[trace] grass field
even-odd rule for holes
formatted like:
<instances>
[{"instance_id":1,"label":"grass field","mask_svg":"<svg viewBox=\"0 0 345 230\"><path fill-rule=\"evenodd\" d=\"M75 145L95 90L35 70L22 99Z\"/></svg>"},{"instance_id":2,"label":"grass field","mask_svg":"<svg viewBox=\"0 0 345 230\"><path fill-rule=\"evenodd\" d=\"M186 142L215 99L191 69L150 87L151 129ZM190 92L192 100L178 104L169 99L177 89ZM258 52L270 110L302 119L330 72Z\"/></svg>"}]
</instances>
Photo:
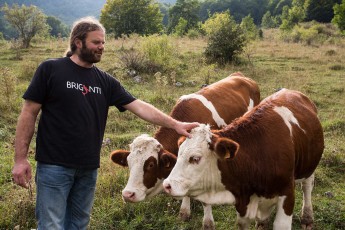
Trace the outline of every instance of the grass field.
<instances>
[{"instance_id":1,"label":"grass field","mask_svg":"<svg viewBox=\"0 0 345 230\"><path fill-rule=\"evenodd\" d=\"M106 53L98 66L116 76L133 95L154 105L168 114L175 102L182 95L197 91L203 83L214 82L227 76L233 72L239 71L258 82L262 98L272 94L275 90L283 87L301 91L310 97L318 107L320 120L324 129L325 141L325 151L319 166L316 171L316 180L313 196L315 229L322 230L345 229L345 61L345 38L333 38L323 43L308 45L297 43L286 43L277 38L277 30L264 31L264 38L247 47L245 52L238 63L220 67L206 64L202 57L202 52L207 43L204 39L170 38L176 53L172 62L173 70L162 73L168 80L173 76L183 86L177 87L167 82L158 81L152 74L139 74L143 80L138 83L128 76L122 66L118 55L121 49L136 48L142 40L136 37L124 40L107 40ZM201 204L196 201L192 201L192 219L185 223L178 219L178 214L180 202L162 194L144 202L136 204L122 203L121 192L127 182L128 170L114 164L109 159L109 154L113 149L126 148L133 138L143 133L153 134L157 127L140 120L128 112L120 113L114 108L110 108L105 138L109 140L102 148L100 168L95 200L89 229L112 229L116 230L135 229L201 229L203 212ZM11 43L3 42L0 47L1 54L0 59L0 188L0 229L27 229L36 228L34 215L35 199L35 187L33 182L32 193L13 184L11 180L11 170L13 163L13 145L16 122L19 114L22 102L21 96L27 87L38 64L45 59L62 56L68 42L63 40L53 41L41 41L34 42L32 47L26 50L14 49ZM212 207L217 229L236 229L236 213L233 206L222 205ZM301 229L299 219L302 201L301 191L298 186L296 190L296 200L293 221L293 229ZM33 140L30 150L30 161L35 165L33 158L35 145Z\"/></svg>"}]
</instances>

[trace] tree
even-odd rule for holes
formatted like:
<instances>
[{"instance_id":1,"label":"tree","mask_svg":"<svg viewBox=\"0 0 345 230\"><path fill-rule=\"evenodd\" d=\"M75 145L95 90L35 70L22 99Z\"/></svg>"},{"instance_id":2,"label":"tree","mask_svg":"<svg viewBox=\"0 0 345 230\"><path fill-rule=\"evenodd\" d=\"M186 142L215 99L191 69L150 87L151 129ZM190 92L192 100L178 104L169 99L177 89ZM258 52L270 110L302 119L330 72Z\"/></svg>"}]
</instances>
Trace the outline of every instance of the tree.
<instances>
[{"instance_id":1,"label":"tree","mask_svg":"<svg viewBox=\"0 0 345 230\"><path fill-rule=\"evenodd\" d=\"M342 3L340 4L335 4L333 8L334 10L334 18L332 19L332 23L338 26L338 28L343 32L341 33L345 34L345 0L342 0Z\"/></svg>"},{"instance_id":2,"label":"tree","mask_svg":"<svg viewBox=\"0 0 345 230\"><path fill-rule=\"evenodd\" d=\"M264 28L275 28L279 26L279 23L276 16L272 16L270 12L271 11L267 11L263 16L262 18L261 25Z\"/></svg>"},{"instance_id":3,"label":"tree","mask_svg":"<svg viewBox=\"0 0 345 230\"><path fill-rule=\"evenodd\" d=\"M304 0L293 0L292 5L292 6L290 9L288 6L284 6L283 8L282 19L282 25L281 23L280 29L285 30L290 30L297 24L301 22L305 19L305 7Z\"/></svg>"},{"instance_id":4,"label":"tree","mask_svg":"<svg viewBox=\"0 0 345 230\"><path fill-rule=\"evenodd\" d=\"M312 21L314 20L322 23L326 23L331 22L331 21L334 16L333 8L334 4L342 2L339 0L305 0L306 17L306 21Z\"/></svg>"},{"instance_id":5,"label":"tree","mask_svg":"<svg viewBox=\"0 0 345 230\"><path fill-rule=\"evenodd\" d=\"M13 4L10 8L6 3L1 9L4 13L5 18L9 23L12 26L17 30L19 34L19 38L21 39L23 48L28 48L33 37L40 33L44 33L48 31L49 27L46 23L46 15L40 10L35 6L31 5L30 7L23 5L21 7L17 4Z\"/></svg>"},{"instance_id":6,"label":"tree","mask_svg":"<svg viewBox=\"0 0 345 230\"><path fill-rule=\"evenodd\" d=\"M198 24L199 20L198 14L200 5L198 0L177 0L175 4L169 11L169 16L168 33L172 33L177 25L178 25L180 18L182 18L187 21L187 25L185 28L185 33L190 29L196 28Z\"/></svg>"},{"instance_id":7,"label":"tree","mask_svg":"<svg viewBox=\"0 0 345 230\"><path fill-rule=\"evenodd\" d=\"M256 26L254 22L254 19L249 15L243 18L241 23L240 26L246 37L246 40L250 41L251 40L255 40L257 39L259 35L259 31Z\"/></svg>"},{"instance_id":8,"label":"tree","mask_svg":"<svg viewBox=\"0 0 345 230\"><path fill-rule=\"evenodd\" d=\"M116 38L121 37L122 34L129 35L133 33L136 33L140 35L148 35L157 33L161 32L163 28L162 21L162 15L159 9L159 5L152 0L107 0L105 5L101 12L100 21L109 32L114 34Z\"/></svg>"},{"instance_id":9,"label":"tree","mask_svg":"<svg viewBox=\"0 0 345 230\"><path fill-rule=\"evenodd\" d=\"M184 18L180 18L178 23L175 28L174 31L175 34L181 37L186 33L186 28L188 23Z\"/></svg>"},{"instance_id":10,"label":"tree","mask_svg":"<svg viewBox=\"0 0 345 230\"><path fill-rule=\"evenodd\" d=\"M209 62L216 62L220 64L224 64L230 62L239 54L243 51L243 48L246 44L246 38L241 28L230 15L229 11L222 13L216 13L209 18L205 23L204 28L208 35L208 43L204 53L206 57Z\"/></svg>"},{"instance_id":11,"label":"tree","mask_svg":"<svg viewBox=\"0 0 345 230\"><path fill-rule=\"evenodd\" d=\"M47 24L51 27L50 34L55 37L67 37L69 32L68 30L69 30L67 26L63 24L60 20L55 17L51 16L48 16L47 19Z\"/></svg>"}]
</instances>

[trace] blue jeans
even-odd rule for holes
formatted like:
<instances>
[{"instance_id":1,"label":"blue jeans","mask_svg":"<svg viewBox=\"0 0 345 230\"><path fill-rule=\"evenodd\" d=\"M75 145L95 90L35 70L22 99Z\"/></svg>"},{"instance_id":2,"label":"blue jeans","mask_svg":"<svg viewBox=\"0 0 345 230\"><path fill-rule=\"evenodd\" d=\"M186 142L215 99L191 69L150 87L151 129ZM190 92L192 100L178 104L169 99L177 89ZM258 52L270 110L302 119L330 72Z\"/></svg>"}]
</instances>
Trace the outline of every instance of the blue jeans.
<instances>
[{"instance_id":1,"label":"blue jeans","mask_svg":"<svg viewBox=\"0 0 345 230\"><path fill-rule=\"evenodd\" d=\"M87 229L88 224L90 219L90 215L93 203L97 177L97 169L87 170L73 169L55 165L44 164L37 162L36 181L37 190L36 209L36 215L39 230L60 230Z\"/></svg>"}]
</instances>

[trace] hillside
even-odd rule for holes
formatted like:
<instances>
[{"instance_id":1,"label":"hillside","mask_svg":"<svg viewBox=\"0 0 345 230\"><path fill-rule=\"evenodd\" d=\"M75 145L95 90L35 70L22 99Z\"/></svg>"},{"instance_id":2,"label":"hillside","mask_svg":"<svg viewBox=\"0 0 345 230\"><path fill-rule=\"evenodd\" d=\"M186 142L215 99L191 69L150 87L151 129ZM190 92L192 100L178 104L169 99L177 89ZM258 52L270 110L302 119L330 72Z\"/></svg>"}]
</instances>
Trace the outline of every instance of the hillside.
<instances>
[{"instance_id":1,"label":"hillside","mask_svg":"<svg viewBox=\"0 0 345 230\"><path fill-rule=\"evenodd\" d=\"M76 19L86 16L92 16L99 17L101 10L106 2L106 0L72 0L74 1L66 0L58 0L60 1L52 0L43 0L45 1L39 0L0 0L0 7L6 3L10 5L14 3L21 5L23 4L28 5L35 5L42 9L42 10L46 15L55 16L67 25L71 25ZM161 0L158 2L174 4L175 0Z\"/></svg>"}]
</instances>

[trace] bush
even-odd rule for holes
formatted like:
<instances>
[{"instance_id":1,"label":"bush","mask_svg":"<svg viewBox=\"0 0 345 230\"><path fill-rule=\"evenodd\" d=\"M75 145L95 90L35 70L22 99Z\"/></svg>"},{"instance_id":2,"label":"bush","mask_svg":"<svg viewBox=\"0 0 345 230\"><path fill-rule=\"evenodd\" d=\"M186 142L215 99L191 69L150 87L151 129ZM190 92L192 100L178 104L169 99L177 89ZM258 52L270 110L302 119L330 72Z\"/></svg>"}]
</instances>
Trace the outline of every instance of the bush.
<instances>
[{"instance_id":1,"label":"bush","mask_svg":"<svg viewBox=\"0 0 345 230\"><path fill-rule=\"evenodd\" d=\"M144 55L138 51L134 49L124 50L124 49L118 52L120 53L117 56L120 62L126 70L140 72L149 72L149 70L147 68L147 62L148 62Z\"/></svg>"},{"instance_id":2,"label":"bush","mask_svg":"<svg viewBox=\"0 0 345 230\"><path fill-rule=\"evenodd\" d=\"M284 40L290 42L300 42L304 43L308 45L315 44L322 44L326 42L331 38L333 38L337 37L337 32L334 27L330 24L323 24L313 21L305 23L301 23L297 25L295 25L291 31L281 31L281 35Z\"/></svg>"},{"instance_id":3,"label":"bush","mask_svg":"<svg viewBox=\"0 0 345 230\"><path fill-rule=\"evenodd\" d=\"M173 45L168 36L166 35L150 35L152 36L145 37L142 42L141 45L141 49L144 54L148 59L148 60L151 64L149 65L154 66L160 66L162 69L162 71L173 68L174 64L174 57L178 55L176 55L176 50ZM157 68L155 68L155 71L157 71Z\"/></svg>"},{"instance_id":4,"label":"bush","mask_svg":"<svg viewBox=\"0 0 345 230\"><path fill-rule=\"evenodd\" d=\"M188 29L187 36L189 39L195 39L199 37L200 35L199 31L198 31L195 29L190 29L189 31Z\"/></svg>"},{"instance_id":5,"label":"bush","mask_svg":"<svg viewBox=\"0 0 345 230\"><path fill-rule=\"evenodd\" d=\"M213 63L215 62L219 64L225 64L233 61L236 56L242 52L245 45L246 41L244 34L239 25L233 23L229 23L229 24L222 26L220 29L209 36L209 41L204 53L208 62Z\"/></svg>"}]
</instances>

